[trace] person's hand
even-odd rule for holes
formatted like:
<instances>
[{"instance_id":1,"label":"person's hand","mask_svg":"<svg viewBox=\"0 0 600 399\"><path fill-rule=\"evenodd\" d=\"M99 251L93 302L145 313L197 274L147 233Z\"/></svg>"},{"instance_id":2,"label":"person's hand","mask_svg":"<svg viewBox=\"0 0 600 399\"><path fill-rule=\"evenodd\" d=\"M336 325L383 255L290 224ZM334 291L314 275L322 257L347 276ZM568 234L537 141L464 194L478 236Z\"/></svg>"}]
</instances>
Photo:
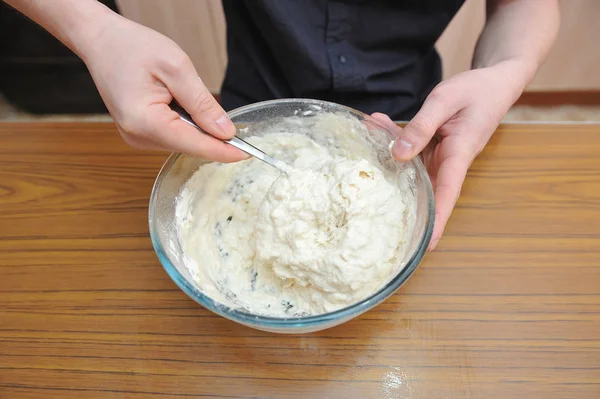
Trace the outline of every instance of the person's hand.
<instances>
[{"instance_id":1,"label":"person's hand","mask_svg":"<svg viewBox=\"0 0 600 399\"><path fill-rule=\"evenodd\" d=\"M407 161L420 154L431 178L435 194L436 205L434 230L429 250L434 249L440 239L460 193L467 171L475 158L482 150L508 110L521 93L521 84L516 77L520 75L520 65L512 61L507 61L487 68L477 69L462 73L443 81L430 94L415 117L401 130L385 114L377 113L371 115L390 128L394 129L399 133L391 153L395 158L402 161Z\"/></svg>"},{"instance_id":2,"label":"person's hand","mask_svg":"<svg viewBox=\"0 0 600 399\"><path fill-rule=\"evenodd\" d=\"M188 154L210 160L230 162L247 158L244 153L212 137L231 138L235 133L235 128L225 112L204 85L189 58L175 42L157 32L114 14L82 55L105 103L126 143L134 147L144 149L161 149ZM168 105L174 97L191 115L195 122L210 135L204 134L182 121Z\"/></svg>"}]
</instances>

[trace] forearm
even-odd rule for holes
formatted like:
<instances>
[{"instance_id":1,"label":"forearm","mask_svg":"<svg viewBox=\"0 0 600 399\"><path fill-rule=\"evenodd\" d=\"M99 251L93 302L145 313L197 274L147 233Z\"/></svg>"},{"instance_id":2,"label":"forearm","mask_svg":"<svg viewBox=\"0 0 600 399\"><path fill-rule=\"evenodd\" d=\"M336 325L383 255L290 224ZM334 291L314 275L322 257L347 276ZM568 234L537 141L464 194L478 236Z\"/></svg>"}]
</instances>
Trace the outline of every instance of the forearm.
<instances>
[{"instance_id":1,"label":"forearm","mask_svg":"<svg viewBox=\"0 0 600 399\"><path fill-rule=\"evenodd\" d=\"M522 91L531 80L547 55L557 35L560 22L560 12L557 0L487 0L487 14L486 23L478 41L475 51L472 64L473 68L482 68L504 63L512 73L507 78L514 83L516 88Z\"/></svg>"},{"instance_id":2,"label":"forearm","mask_svg":"<svg viewBox=\"0 0 600 399\"><path fill-rule=\"evenodd\" d=\"M86 50L92 47L94 40L110 22L111 18L118 15L96 0L6 0L4 1L40 25L85 60Z\"/></svg>"}]
</instances>

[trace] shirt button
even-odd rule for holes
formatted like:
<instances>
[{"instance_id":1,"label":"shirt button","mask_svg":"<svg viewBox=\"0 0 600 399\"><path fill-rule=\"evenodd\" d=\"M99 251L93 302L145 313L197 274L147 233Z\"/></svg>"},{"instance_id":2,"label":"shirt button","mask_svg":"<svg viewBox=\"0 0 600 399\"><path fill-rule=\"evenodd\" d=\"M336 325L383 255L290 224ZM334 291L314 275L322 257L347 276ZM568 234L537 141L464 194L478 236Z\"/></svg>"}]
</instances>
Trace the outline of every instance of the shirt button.
<instances>
[{"instance_id":1,"label":"shirt button","mask_svg":"<svg viewBox=\"0 0 600 399\"><path fill-rule=\"evenodd\" d=\"M338 60L339 58L339 61L341 64L345 64L347 60L345 56L343 55L339 55Z\"/></svg>"}]
</instances>

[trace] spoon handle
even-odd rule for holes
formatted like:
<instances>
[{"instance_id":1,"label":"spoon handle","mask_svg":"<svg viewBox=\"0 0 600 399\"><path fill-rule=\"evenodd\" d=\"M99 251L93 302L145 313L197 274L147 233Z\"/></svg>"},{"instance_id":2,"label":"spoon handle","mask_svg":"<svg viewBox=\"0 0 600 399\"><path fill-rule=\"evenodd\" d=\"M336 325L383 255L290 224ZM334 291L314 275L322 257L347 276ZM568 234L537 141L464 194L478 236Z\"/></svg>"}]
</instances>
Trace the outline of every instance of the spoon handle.
<instances>
[{"instance_id":1,"label":"spoon handle","mask_svg":"<svg viewBox=\"0 0 600 399\"><path fill-rule=\"evenodd\" d=\"M236 136L235 136L228 140L222 140L227 143L232 145L244 152L274 167L278 169L283 172L286 172L287 168L286 164L274 158L265 153L261 150L255 147L251 144L243 140Z\"/></svg>"},{"instance_id":2,"label":"spoon handle","mask_svg":"<svg viewBox=\"0 0 600 399\"><path fill-rule=\"evenodd\" d=\"M244 140L236 136L235 136L228 140L220 140L231 145L252 156L284 172L286 165L282 162L273 158ZM181 119L197 129L199 131L205 134L208 134L194 122L190 114L180 105L174 99L169 105L171 109L177 113Z\"/></svg>"}]
</instances>

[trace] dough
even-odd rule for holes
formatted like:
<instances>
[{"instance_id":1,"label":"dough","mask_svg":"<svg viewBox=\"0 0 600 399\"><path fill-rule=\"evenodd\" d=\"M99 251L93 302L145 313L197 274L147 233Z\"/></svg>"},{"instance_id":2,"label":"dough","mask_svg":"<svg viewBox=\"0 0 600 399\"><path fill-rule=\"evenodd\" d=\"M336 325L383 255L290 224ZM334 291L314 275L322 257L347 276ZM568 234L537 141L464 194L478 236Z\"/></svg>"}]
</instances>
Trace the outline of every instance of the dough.
<instances>
[{"instance_id":1,"label":"dough","mask_svg":"<svg viewBox=\"0 0 600 399\"><path fill-rule=\"evenodd\" d=\"M179 242L186 257L186 264L193 272L200 287L209 295L228 306L244 309L250 313L278 317L291 317L321 314L345 307L368 297L394 276L404 264L407 238L413 230L415 203L407 187L408 173L395 174L388 171L381 165L380 156L369 141L366 127L356 119L332 114L319 115L307 128L299 119L291 118L284 123L267 128L261 135L248 138L251 143L292 166L292 170L284 174L254 158L232 164L211 163L202 165L185 184L177 201L176 220Z\"/></svg>"}]
</instances>

